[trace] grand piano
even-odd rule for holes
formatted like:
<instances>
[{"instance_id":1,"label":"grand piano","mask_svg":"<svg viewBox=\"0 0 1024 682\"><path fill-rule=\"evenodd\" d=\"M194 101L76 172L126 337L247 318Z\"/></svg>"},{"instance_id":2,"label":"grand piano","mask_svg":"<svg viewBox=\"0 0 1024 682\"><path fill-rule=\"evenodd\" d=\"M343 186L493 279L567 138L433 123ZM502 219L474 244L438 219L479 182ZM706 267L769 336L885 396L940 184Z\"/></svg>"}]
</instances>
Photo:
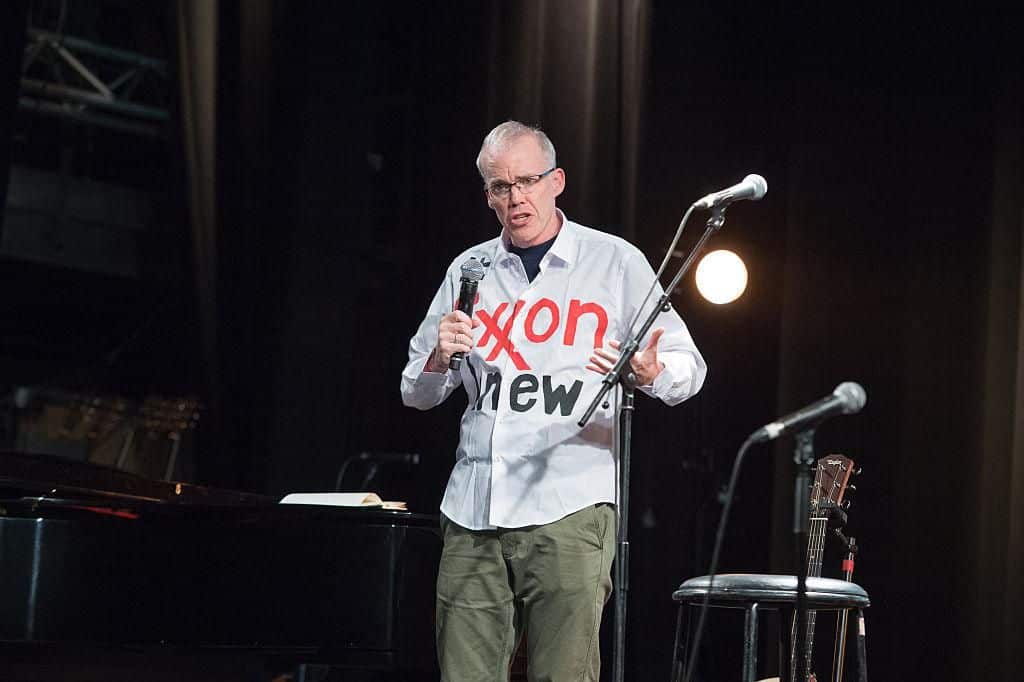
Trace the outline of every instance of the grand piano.
<instances>
[{"instance_id":1,"label":"grand piano","mask_svg":"<svg viewBox=\"0 0 1024 682\"><path fill-rule=\"evenodd\" d=\"M152 480L110 468L49 456L0 452L0 665L19 661L24 670L68 656L114 663L119 657L137 661L157 679L160 664L179 668L182 661L259 660L266 671L313 663L364 673L343 679L426 680L438 678L433 645L434 586L441 544L436 517L408 512L277 504L276 498ZM189 679L227 679L231 676L209 677L189 673ZM250 666L242 679L255 679Z\"/></svg>"}]
</instances>

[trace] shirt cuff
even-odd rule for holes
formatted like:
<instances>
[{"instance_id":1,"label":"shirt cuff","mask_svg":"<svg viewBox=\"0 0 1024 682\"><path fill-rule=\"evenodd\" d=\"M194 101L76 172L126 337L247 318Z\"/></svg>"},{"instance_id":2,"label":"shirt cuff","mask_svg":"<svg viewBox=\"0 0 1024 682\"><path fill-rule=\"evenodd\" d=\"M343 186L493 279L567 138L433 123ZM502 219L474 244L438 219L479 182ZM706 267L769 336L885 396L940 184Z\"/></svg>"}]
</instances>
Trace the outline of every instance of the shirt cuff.
<instances>
[{"instance_id":1,"label":"shirt cuff","mask_svg":"<svg viewBox=\"0 0 1024 682\"><path fill-rule=\"evenodd\" d=\"M651 392L653 397L664 400L680 399L687 396L696 371L696 362L689 353L682 353L678 357L659 359L666 364L664 368L656 377L651 386Z\"/></svg>"}]
</instances>

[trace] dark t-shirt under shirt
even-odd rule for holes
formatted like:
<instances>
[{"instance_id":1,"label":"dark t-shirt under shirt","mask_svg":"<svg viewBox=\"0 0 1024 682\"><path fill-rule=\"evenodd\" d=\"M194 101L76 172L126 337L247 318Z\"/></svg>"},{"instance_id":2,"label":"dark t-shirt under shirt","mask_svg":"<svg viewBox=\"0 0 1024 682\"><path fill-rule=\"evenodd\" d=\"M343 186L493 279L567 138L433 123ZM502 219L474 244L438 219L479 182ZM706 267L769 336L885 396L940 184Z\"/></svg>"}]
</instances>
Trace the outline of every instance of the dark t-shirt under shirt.
<instances>
[{"instance_id":1,"label":"dark t-shirt under shirt","mask_svg":"<svg viewBox=\"0 0 1024 682\"><path fill-rule=\"evenodd\" d=\"M528 280L532 282L539 273L539 266L540 262L551 246L558 235L543 243L528 247L523 248L517 247L513 244L509 244L509 251L514 254L518 255L523 263Z\"/></svg>"}]
</instances>

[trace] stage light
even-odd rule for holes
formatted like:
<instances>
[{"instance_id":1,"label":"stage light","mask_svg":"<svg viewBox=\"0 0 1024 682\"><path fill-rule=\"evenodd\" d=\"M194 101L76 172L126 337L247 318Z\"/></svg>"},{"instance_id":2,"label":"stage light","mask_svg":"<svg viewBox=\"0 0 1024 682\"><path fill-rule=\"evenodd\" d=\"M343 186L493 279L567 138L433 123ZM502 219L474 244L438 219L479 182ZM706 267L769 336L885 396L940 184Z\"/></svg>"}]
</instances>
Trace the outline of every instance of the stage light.
<instances>
[{"instance_id":1,"label":"stage light","mask_svg":"<svg viewBox=\"0 0 1024 682\"><path fill-rule=\"evenodd\" d=\"M725 304L734 301L744 292L748 279L748 274L745 265L740 257L732 251L724 250L716 250L705 255L697 266L695 278L698 291L709 301L716 304Z\"/></svg>"}]
</instances>

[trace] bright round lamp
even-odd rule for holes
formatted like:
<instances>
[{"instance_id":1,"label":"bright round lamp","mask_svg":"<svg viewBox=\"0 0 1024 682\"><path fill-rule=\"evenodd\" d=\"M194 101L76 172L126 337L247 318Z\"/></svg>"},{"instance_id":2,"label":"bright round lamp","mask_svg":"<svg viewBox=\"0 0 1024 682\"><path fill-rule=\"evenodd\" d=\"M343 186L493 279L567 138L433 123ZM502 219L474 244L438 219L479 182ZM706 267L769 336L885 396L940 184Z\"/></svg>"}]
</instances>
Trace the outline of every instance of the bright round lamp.
<instances>
[{"instance_id":1,"label":"bright round lamp","mask_svg":"<svg viewBox=\"0 0 1024 682\"><path fill-rule=\"evenodd\" d=\"M740 257L732 251L724 250L716 250L705 255L697 266L695 278L697 287L700 293L709 301L716 304L725 304L736 300L745 290L748 279L748 274L745 265Z\"/></svg>"}]
</instances>

